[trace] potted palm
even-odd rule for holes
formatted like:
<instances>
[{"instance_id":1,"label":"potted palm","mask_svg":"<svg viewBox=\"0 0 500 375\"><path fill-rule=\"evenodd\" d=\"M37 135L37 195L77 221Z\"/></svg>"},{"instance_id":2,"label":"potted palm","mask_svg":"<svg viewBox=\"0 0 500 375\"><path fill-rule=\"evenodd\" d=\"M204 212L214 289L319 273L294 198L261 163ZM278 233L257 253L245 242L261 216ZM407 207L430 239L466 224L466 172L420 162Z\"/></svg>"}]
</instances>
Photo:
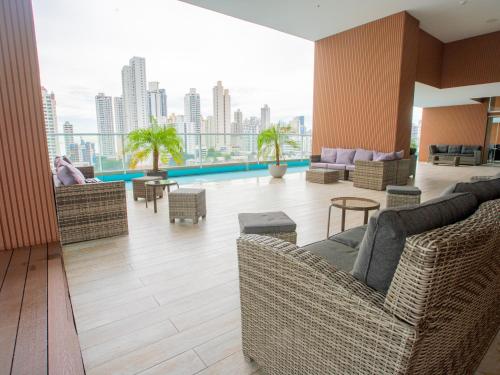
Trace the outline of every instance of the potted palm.
<instances>
[{"instance_id":1,"label":"potted palm","mask_svg":"<svg viewBox=\"0 0 500 375\"><path fill-rule=\"evenodd\" d=\"M282 127L278 124L265 129L260 132L257 139L258 156L259 160L262 157L267 158L271 157L275 159L276 164L269 164L268 167L269 173L276 178L281 178L287 172L287 164L281 162L282 150L283 146L287 145L293 148L297 148L298 146L294 140L289 138L289 134L291 133L291 127L289 126Z\"/></svg>"},{"instance_id":2,"label":"potted palm","mask_svg":"<svg viewBox=\"0 0 500 375\"><path fill-rule=\"evenodd\" d=\"M159 169L159 162L166 164L171 157L178 165L182 160L182 155L183 151L182 144L182 140L177 134L175 128L158 124L156 119L153 116L151 127L138 129L132 131L128 134L126 151L131 153L130 167L133 169L141 162L146 161L152 154L153 165L152 170L149 170L145 173L149 176L159 176L165 179L168 177L168 171Z\"/></svg>"}]
</instances>

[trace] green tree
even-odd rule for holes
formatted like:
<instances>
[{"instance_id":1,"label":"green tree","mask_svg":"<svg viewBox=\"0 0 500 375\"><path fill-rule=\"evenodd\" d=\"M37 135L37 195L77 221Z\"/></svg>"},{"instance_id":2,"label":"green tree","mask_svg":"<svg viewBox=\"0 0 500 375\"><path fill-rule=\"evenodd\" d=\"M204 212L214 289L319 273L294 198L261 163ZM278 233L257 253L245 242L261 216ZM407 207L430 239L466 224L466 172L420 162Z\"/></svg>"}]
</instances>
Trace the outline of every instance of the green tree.
<instances>
[{"instance_id":1,"label":"green tree","mask_svg":"<svg viewBox=\"0 0 500 375\"><path fill-rule=\"evenodd\" d=\"M288 145L293 148L298 148L297 142L289 137L292 130L290 126L282 127L278 124L263 130L259 133L257 140L258 158L265 157L274 156L274 160L276 160L276 165L280 165L280 159L282 155L282 149L283 145Z\"/></svg>"},{"instance_id":2,"label":"green tree","mask_svg":"<svg viewBox=\"0 0 500 375\"><path fill-rule=\"evenodd\" d=\"M182 162L183 149L182 144L182 139L178 136L174 127L169 126L159 125L155 117L151 117L151 127L138 129L134 130L128 134L127 141L126 151L132 154L130 161L130 166L133 170L139 162L144 161L152 154L153 160L153 171L159 171L159 161L167 165L170 157L178 164Z\"/></svg>"}]
</instances>

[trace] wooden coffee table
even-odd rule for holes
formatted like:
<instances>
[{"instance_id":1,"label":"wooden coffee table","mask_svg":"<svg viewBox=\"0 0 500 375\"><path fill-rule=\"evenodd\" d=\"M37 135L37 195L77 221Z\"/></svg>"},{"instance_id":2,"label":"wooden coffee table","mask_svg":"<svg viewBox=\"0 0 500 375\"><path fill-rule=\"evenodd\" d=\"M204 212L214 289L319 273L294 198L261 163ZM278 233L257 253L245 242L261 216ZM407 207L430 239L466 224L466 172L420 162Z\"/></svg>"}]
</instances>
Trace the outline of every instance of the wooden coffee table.
<instances>
[{"instance_id":1,"label":"wooden coffee table","mask_svg":"<svg viewBox=\"0 0 500 375\"><path fill-rule=\"evenodd\" d=\"M367 224L369 211L374 210L378 210L380 207L380 203L374 200L366 198L358 197L337 197L331 199L331 203L329 207L327 230L327 238L329 237L330 227L331 211L333 207L339 208L342 210L341 223L341 231L345 231L345 218L347 210L358 211L364 211L364 224Z\"/></svg>"},{"instance_id":2,"label":"wooden coffee table","mask_svg":"<svg viewBox=\"0 0 500 375\"><path fill-rule=\"evenodd\" d=\"M178 183L174 180L167 179L165 180L159 180L149 181L145 182L146 196L146 206L147 208L148 196L148 192L149 188L153 189L154 211L156 214L157 212L157 196L156 192L157 188L161 187L163 190L166 186L168 192L170 192L170 186L176 185L178 189L179 187Z\"/></svg>"}]
</instances>

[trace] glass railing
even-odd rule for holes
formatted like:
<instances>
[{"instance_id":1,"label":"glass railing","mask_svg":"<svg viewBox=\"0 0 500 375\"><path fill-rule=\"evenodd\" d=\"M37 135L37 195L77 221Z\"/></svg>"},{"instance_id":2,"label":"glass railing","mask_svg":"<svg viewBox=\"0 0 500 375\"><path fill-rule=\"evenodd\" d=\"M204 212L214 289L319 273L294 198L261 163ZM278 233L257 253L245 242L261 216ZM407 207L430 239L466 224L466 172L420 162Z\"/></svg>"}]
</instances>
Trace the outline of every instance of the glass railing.
<instances>
[{"instance_id":1,"label":"glass railing","mask_svg":"<svg viewBox=\"0 0 500 375\"><path fill-rule=\"evenodd\" d=\"M116 133L111 134L83 133L65 134L47 134L50 160L57 155L67 155L76 165L93 165L96 173L109 173L120 172L125 173L132 170L130 166L131 154L126 151L127 135ZM272 160L258 159L257 154L257 140L258 134L206 134L185 133L177 135L182 139L184 151L182 163L176 164L172 159L165 163L160 163L161 168L203 167L212 165L261 163ZM290 134L289 138L295 140L297 147L283 146L283 160L301 160L308 159L311 153L311 135ZM152 162L150 158L136 166L135 170L140 171L151 169Z\"/></svg>"}]
</instances>

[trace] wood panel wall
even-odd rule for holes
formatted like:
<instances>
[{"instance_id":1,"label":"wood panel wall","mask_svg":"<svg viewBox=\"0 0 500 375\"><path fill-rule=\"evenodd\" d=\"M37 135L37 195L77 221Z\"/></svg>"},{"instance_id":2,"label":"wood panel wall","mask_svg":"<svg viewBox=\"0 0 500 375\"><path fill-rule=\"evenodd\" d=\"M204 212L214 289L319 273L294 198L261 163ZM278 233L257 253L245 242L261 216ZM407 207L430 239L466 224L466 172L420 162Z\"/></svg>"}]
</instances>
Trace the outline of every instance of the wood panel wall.
<instances>
[{"instance_id":1,"label":"wood panel wall","mask_svg":"<svg viewBox=\"0 0 500 375\"><path fill-rule=\"evenodd\" d=\"M416 69L418 34L418 21L405 12L396 14L320 40L315 43L315 59L313 121L313 153L319 153L322 146L375 149L381 151L408 150L411 130L411 117Z\"/></svg>"},{"instance_id":2,"label":"wood panel wall","mask_svg":"<svg viewBox=\"0 0 500 375\"><path fill-rule=\"evenodd\" d=\"M1 0L0 5L0 207L0 250L9 249L40 244L58 240L58 235L51 177L48 162L48 154L45 131L32 7L30 0Z\"/></svg>"},{"instance_id":3,"label":"wood panel wall","mask_svg":"<svg viewBox=\"0 0 500 375\"><path fill-rule=\"evenodd\" d=\"M424 108L422 112L422 122L419 152L419 159L422 161L428 161L428 149L430 144L451 144L484 145L486 133L487 117L487 107L485 103L477 104L455 106Z\"/></svg>"},{"instance_id":4,"label":"wood panel wall","mask_svg":"<svg viewBox=\"0 0 500 375\"><path fill-rule=\"evenodd\" d=\"M416 81L439 88L441 87L441 76L443 53L444 44L438 39L422 30L419 30L418 53Z\"/></svg>"},{"instance_id":5,"label":"wood panel wall","mask_svg":"<svg viewBox=\"0 0 500 375\"><path fill-rule=\"evenodd\" d=\"M446 88L496 82L500 82L500 31L444 44L443 55L441 84L441 88Z\"/></svg>"}]
</instances>

